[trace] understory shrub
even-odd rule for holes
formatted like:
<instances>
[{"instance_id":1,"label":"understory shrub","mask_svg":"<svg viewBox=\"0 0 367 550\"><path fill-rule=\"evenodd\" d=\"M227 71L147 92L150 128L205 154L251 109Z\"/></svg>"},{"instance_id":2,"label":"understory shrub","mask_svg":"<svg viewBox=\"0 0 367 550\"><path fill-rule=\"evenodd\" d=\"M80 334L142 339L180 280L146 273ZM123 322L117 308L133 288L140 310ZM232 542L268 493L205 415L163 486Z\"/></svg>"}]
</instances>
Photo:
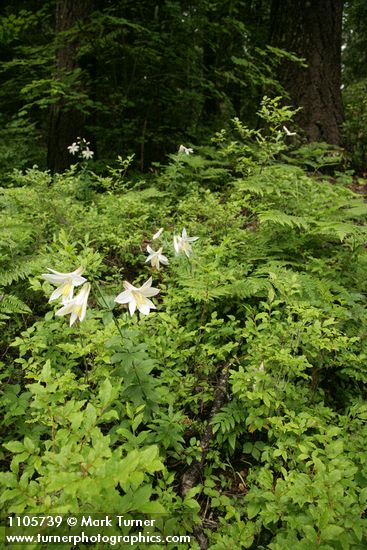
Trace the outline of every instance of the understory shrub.
<instances>
[{"instance_id":1,"label":"understory shrub","mask_svg":"<svg viewBox=\"0 0 367 550\"><path fill-rule=\"evenodd\" d=\"M0 452L1 507L6 514L21 513L52 514L96 512L160 514L159 532L192 534L192 543L181 548L199 548L198 529L212 550L247 548L361 550L367 546L366 385L367 326L365 313L366 291L366 204L344 185L324 177L313 177L295 163L278 160L289 149L282 126L293 114L268 101L261 113L270 125L269 133L248 130L235 119L232 130L215 135L212 146L176 155L151 178L117 185L112 174L104 177L77 166L54 178L36 168L12 173L11 184L0 190L0 218L1 426L4 442ZM82 265L92 287L86 319L70 327L66 319L53 315L58 307L47 303L51 287L40 275L49 268L68 273ZM160 293L152 299L157 308L147 316L133 315L113 301L126 280L138 287L151 276ZM172 238L183 230L199 239L192 243L192 254L175 256ZM147 244L162 248L170 263L158 270L145 261ZM201 473L190 491L182 491L182 476L191 474L197 464ZM165 228L157 246L151 237L161 227ZM218 388L221 380L225 386L219 399Z\"/></svg>"}]
</instances>

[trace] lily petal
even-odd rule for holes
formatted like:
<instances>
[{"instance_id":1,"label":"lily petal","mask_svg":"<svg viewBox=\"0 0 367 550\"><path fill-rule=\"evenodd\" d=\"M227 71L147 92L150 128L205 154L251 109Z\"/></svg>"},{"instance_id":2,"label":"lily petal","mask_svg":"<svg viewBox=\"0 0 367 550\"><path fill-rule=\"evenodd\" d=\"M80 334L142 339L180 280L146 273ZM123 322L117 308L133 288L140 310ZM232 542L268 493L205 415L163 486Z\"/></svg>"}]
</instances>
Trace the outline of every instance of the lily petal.
<instances>
[{"instance_id":1,"label":"lily petal","mask_svg":"<svg viewBox=\"0 0 367 550\"><path fill-rule=\"evenodd\" d=\"M78 318L78 314L74 311L71 313L70 320L70 327L72 326L77 319Z\"/></svg>"},{"instance_id":2,"label":"lily petal","mask_svg":"<svg viewBox=\"0 0 367 550\"><path fill-rule=\"evenodd\" d=\"M164 229L163 228L162 226L157 232L153 235L152 240L154 240L158 239L161 235Z\"/></svg>"},{"instance_id":3,"label":"lily petal","mask_svg":"<svg viewBox=\"0 0 367 550\"><path fill-rule=\"evenodd\" d=\"M149 288L143 289L142 287L141 291L140 291L143 296L149 298L147 297L152 297L156 295L160 292L160 289L154 288Z\"/></svg>"},{"instance_id":4,"label":"lily petal","mask_svg":"<svg viewBox=\"0 0 367 550\"><path fill-rule=\"evenodd\" d=\"M58 316L63 316L68 314L72 312L73 310L73 305L72 303L68 303L58 310L56 311L55 315Z\"/></svg>"},{"instance_id":5,"label":"lily petal","mask_svg":"<svg viewBox=\"0 0 367 550\"><path fill-rule=\"evenodd\" d=\"M125 280L123 283L124 288L127 290L136 290L136 287L129 283L129 282Z\"/></svg>"},{"instance_id":6,"label":"lily petal","mask_svg":"<svg viewBox=\"0 0 367 550\"><path fill-rule=\"evenodd\" d=\"M53 291L50 297L49 302L51 302L57 299L62 295L63 291L63 286L59 286Z\"/></svg>"},{"instance_id":7,"label":"lily petal","mask_svg":"<svg viewBox=\"0 0 367 550\"><path fill-rule=\"evenodd\" d=\"M139 310L142 314L147 315L150 313L150 309L156 309L156 306L149 301L151 303L142 304L139 308Z\"/></svg>"},{"instance_id":8,"label":"lily petal","mask_svg":"<svg viewBox=\"0 0 367 550\"><path fill-rule=\"evenodd\" d=\"M140 287L140 291L141 290L151 287L152 283L152 277L148 277L150 278Z\"/></svg>"},{"instance_id":9,"label":"lily petal","mask_svg":"<svg viewBox=\"0 0 367 550\"><path fill-rule=\"evenodd\" d=\"M131 297L132 295L130 290L125 290L127 291L124 291L117 296L114 301L117 303L123 304L128 303L131 299Z\"/></svg>"},{"instance_id":10,"label":"lily petal","mask_svg":"<svg viewBox=\"0 0 367 550\"><path fill-rule=\"evenodd\" d=\"M129 302L129 306L128 304L130 315L132 316L134 313L136 309L136 302L133 296L132 295L132 299Z\"/></svg>"}]
</instances>

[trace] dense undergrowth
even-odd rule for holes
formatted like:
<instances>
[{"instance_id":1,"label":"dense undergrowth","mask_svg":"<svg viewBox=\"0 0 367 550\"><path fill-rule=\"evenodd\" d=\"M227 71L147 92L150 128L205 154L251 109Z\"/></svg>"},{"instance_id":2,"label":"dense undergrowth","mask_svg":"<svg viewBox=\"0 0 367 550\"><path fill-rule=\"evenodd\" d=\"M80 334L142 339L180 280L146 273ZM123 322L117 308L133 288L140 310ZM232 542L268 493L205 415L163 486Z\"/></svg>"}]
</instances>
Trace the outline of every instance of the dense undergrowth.
<instances>
[{"instance_id":1,"label":"dense undergrowth","mask_svg":"<svg viewBox=\"0 0 367 550\"><path fill-rule=\"evenodd\" d=\"M133 182L116 169L104 177L94 175L89 164L53 178L35 168L8 176L0 197L1 431L1 504L4 513L63 513L157 514L160 533L192 534L192 543L180 548L241 549L366 549L367 453L366 352L366 204L341 181L307 173L302 164L306 152L290 154L281 125L293 114L265 103L262 112L270 127L268 138L234 121L234 134L216 134L212 145L190 155L178 154L144 181L138 179ZM47 303L51 288L41 277L48 267L67 272L83 265L92 287L86 320L69 328L68 320L53 316L57 307ZM149 316L130 316L125 307L113 303L125 279L139 286L150 276L161 291ZM145 262L147 244L161 225L163 250L171 264L157 272ZM189 235L199 236L190 257L173 255L172 237L185 227ZM337 154L320 149L325 165Z\"/></svg>"}]
</instances>

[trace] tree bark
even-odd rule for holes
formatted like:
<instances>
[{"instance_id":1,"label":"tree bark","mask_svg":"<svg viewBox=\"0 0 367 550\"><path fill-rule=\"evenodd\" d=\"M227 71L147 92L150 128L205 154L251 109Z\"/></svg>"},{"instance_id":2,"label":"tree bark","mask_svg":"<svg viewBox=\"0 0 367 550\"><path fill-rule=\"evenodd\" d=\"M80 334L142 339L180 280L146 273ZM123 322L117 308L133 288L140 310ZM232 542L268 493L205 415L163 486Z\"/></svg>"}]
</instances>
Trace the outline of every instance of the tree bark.
<instances>
[{"instance_id":1,"label":"tree bark","mask_svg":"<svg viewBox=\"0 0 367 550\"><path fill-rule=\"evenodd\" d=\"M52 173L61 172L68 168L73 160L67 149L68 145L75 141L78 136L82 137L85 120L85 115L74 106L69 105L67 100L63 99L51 106L49 122L47 164ZM83 24L92 12L93 0L56 0L56 36L69 30L78 23ZM55 78L62 79L65 73L71 72L78 67L77 55L80 45L78 34L75 34L71 37L63 37L56 53L56 63Z\"/></svg>"},{"instance_id":2,"label":"tree bark","mask_svg":"<svg viewBox=\"0 0 367 550\"><path fill-rule=\"evenodd\" d=\"M343 121L343 112L341 96L341 47L343 0L273 0L271 12L271 31L270 44L294 53L299 57L304 58L308 68L303 68L291 61L286 60L280 65L278 79L288 93L293 104L302 108L295 120L305 132L309 141L324 141L337 145L341 145L341 125Z\"/></svg>"}]
</instances>

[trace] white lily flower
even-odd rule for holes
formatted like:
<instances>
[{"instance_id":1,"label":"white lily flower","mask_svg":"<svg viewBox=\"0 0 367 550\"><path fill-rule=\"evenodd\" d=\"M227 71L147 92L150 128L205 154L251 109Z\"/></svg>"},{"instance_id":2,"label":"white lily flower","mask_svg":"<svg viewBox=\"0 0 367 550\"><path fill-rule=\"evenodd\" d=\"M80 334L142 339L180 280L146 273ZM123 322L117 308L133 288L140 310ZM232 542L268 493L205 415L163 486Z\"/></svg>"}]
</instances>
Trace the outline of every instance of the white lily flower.
<instances>
[{"instance_id":1,"label":"white lily flower","mask_svg":"<svg viewBox=\"0 0 367 550\"><path fill-rule=\"evenodd\" d=\"M181 145L180 146L178 152L179 153L183 153L187 155L194 153L192 148L186 148L185 146Z\"/></svg>"},{"instance_id":2,"label":"white lily flower","mask_svg":"<svg viewBox=\"0 0 367 550\"><path fill-rule=\"evenodd\" d=\"M74 142L69 146L67 148L69 152L69 153L73 155L79 151L79 145L75 142Z\"/></svg>"},{"instance_id":3,"label":"white lily flower","mask_svg":"<svg viewBox=\"0 0 367 550\"><path fill-rule=\"evenodd\" d=\"M157 232L153 235L152 240L154 240L158 239L161 235L163 233L164 229L162 226Z\"/></svg>"},{"instance_id":4,"label":"white lily flower","mask_svg":"<svg viewBox=\"0 0 367 550\"><path fill-rule=\"evenodd\" d=\"M285 132L287 136L292 136L296 135L296 132L292 132L288 130L288 128L284 125L283 124L283 129Z\"/></svg>"},{"instance_id":5,"label":"white lily flower","mask_svg":"<svg viewBox=\"0 0 367 550\"><path fill-rule=\"evenodd\" d=\"M158 294L160 290L151 286L152 284L152 277L150 277L142 286L138 288L134 286L127 281L123 283L125 290L116 297L114 301L120 304L128 304L130 315L132 316L137 308L142 314L147 315L150 313L150 309L156 309L156 307L149 298Z\"/></svg>"},{"instance_id":6,"label":"white lily flower","mask_svg":"<svg viewBox=\"0 0 367 550\"><path fill-rule=\"evenodd\" d=\"M72 299L73 295L74 288L83 284L87 280L81 276L84 270L83 266L79 268L72 272L68 273L62 273L49 268L47 269L52 273L42 274L43 278L52 284L57 285L57 288L53 292L50 297L49 302L61 297L63 302L65 302Z\"/></svg>"},{"instance_id":7,"label":"white lily flower","mask_svg":"<svg viewBox=\"0 0 367 550\"><path fill-rule=\"evenodd\" d=\"M88 160L93 158L94 152L87 147L81 152L81 156L85 159Z\"/></svg>"},{"instance_id":8,"label":"white lily flower","mask_svg":"<svg viewBox=\"0 0 367 550\"><path fill-rule=\"evenodd\" d=\"M83 321L86 315L87 303L89 294L91 287L90 283L86 283L81 289L77 296L70 300L60 309L54 314L57 316L63 316L71 313L70 322L70 327L78 318L81 323Z\"/></svg>"},{"instance_id":9,"label":"white lily flower","mask_svg":"<svg viewBox=\"0 0 367 550\"><path fill-rule=\"evenodd\" d=\"M147 250L149 254L145 262L146 263L150 261L152 266L153 267L157 268L158 271L160 268L160 263L164 265L168 265L169 261L168 261L167 257L162 254L162 248L155 252L148 244L147 246Z\"/></svg>"},{"instance_id":10,"label":"white lily flower","mask_svg":"<svg viewBox=\"0 0 367 550\"><path fill-rule=\"evenodd\" d=\"M185 227L182 231L182 235L180 236L176 236L176 234L173 238L174 248L177 256L178 255L182 253L182 252L186 254L187 257L189 257L192 250L190 243L195 241L199 239L199 237L188 237L187 234Z\"/></svg>"}]
</instances>

